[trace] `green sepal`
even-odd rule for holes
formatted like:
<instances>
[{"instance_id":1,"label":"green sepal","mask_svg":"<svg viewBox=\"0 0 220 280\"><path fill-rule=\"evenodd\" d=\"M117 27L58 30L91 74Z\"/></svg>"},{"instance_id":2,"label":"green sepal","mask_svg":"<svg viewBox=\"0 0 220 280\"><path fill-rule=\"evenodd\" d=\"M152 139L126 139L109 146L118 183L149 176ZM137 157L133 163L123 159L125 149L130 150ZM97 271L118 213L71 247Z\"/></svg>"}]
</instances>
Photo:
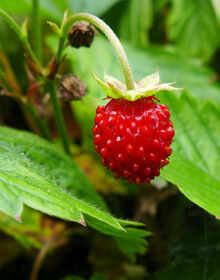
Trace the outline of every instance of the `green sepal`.
<instances>
[{"instance_id":1,"label":"green sepal","mask_svg":"<svg viewBox=\"0 0 220 280\"><path fill-rule=\"evenodd\" d=\"M61 32L60 29L57 24L53 23L54 22L47 21L47 22L51 27L54 33L60 36Z\"/></svg>"},{"instance_id":2,"label":"green sepal","mask_svg":"<svg viewBox=\"0 0 220 280\"><path fill-rule=\"evenodd\" d=\"M159 73L159 69L158 67L156 73L153 74L148 76L141 80L138 84L134 83L134 89L130 90L126 90L126 86L121 82L113 77L109 76L105 74L104 77L105 82L102 82L95 74L91 72L93 76L100 86L105 92L108 96L114 99L125 99L131 101L135 101L139 99L147 97L152 96L157 92L163 90L167 90L171 91L182 90L171 86L175 83L169 83L159 84L160 78Z\"/></svg>"},{"instance_id":3,"label":"green sepal","mask_svg":"<svg viewBox=\"0 0 220 280\"><path fill-rule=\"evenodd\" d=\"M124 91L126 90L126 86L121 82L115 78L111 76L106 75L106 74L105 72L104 79L105 83L110 85L114 85L118 90L122 90Z\"/></svg>"},{"instance_id":4,"label":"green sepal","mask_svg":"<svg viewBox=\"0 0 220 280\"><path fill-rule=\"evenodd\" d=\"M21 27L22 36L23 38L27 38L28 36L27 28L27 24L28 20L26 18Z\"/></svg>"},{"instance_id":5,"label":"green sepal","mask_svg":"<svg viewBox=\"0 0 220 280\"><path fill-rule=\"evenodd\" d=\"M153 95L157 92L163 90L173 91L182 90L182 88L177 88L170 86L176 83L174 82L172 83L167 83L161 84L149 89L147 87L145 88L138 89L138 90L140 93L145 95L145 97L147 97Z\"/></svg>"},{"instance_id":6,"label":"green sepal","mask_svg":"<svg viewBox=\"0 0 220 280\"><path fill-rule=\"evenodd\" d=\"M61 30L61 33L63 33L63 28L66 23L68 19L68 10L69 9L65 10L63 18L61 25L61 29L60 27Z\"/></svg>"},{"instance_id":7,"label":"green sepal","mask_svg":"<svg viewBox=\"0 0 220 280\"><path fill-rule=\"evenodd\" d=\"M156 73L153 74L146 77L139 82L137 86L139 89L144 88L150 88L154 87L158 84L160 80L159 71L159 67L157 67L157 69Z\"/></svg>"},{"instance_id":8,"label":"green sepal","mask_svg":"<svg viewBox=\"0 0 220 280\"><path fill-rule=\"evenodd\" d=\"M92 71L90 71L94 78L98 83L99 85L107 95L107 96L111 97L115 99L119 98L119 96L115 93L114 92L109 86L110 85L106 84L99 79Z\"/></svg>"}]
</instances>

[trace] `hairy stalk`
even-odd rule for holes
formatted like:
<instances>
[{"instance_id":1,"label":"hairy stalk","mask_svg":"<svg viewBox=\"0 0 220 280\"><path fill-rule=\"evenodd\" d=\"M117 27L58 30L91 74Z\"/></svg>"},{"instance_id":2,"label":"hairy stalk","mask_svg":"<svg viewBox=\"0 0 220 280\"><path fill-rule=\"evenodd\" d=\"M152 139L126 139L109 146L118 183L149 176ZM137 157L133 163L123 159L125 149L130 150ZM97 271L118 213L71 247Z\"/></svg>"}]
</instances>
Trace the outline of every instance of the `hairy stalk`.
<instances>
[{"instance_id":1,"label":"hairy stalk","mask_svg":"<svg viewBox=\"0 0 220 280\"><path fill-rule=\"evenodd\" d=\"M68 136L64 120L60 106L58 98L57 98L55 86L53 81L48 81L47 86L48 84L48 88L50 95L52 104L54 112L55 119L57 124L58 128L61 138L63 146L64 149L67 154L70 154L70 145Z\"/></svg>"},{"instance_id":2,"label":"hairy stalk","mask_svg":"<svg viewBox=\"0 0 220 280\"><path fill-rule=\"evenodd\" d=\"M42 30L40 14L39 9L39 0L33 0L33 33L34 45L34 49L36 56L42 65L43 57L42 40Z\"/></svg>"},{"instance_id":3,"label":"hairy stalk","mask_svg":"<svg viewBox=\"0 0 220 280\"><path fill-rule=\"evenodd\" d=\"M125 83L128 91L134 89L134 80L128 60L124 50L119 40L110 27L100 19L95 16L88 14L81 13L73 16L68 19L63 21L63 23L61 27L61 31L58 51L57 56L57 60L58 64L61 61L62 57L62 53L69 28L76 22L82 20L86 21L92 24L104 33L106 37L107 37L114 48L121 65L125 79Z\"/></svg>"}]
</instances>

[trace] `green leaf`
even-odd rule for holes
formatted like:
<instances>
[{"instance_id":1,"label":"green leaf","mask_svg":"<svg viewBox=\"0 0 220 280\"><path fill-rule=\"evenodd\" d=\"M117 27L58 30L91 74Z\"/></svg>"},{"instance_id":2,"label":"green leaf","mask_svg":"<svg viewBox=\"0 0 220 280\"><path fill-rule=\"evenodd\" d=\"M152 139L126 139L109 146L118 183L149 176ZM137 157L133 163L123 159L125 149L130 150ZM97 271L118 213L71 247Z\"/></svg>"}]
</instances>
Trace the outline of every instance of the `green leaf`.
<instances>
[{"instance_id":1,"label":"green leaf","mask_svg":"<svg viewBox=\"0 0 220 280\"><path fill-rule=\"evenodd\" d=\"M126 235L122 232L117 231L106 224L101 223L97 220L91 219L91 217L86 217L86 222L94 228L98 229L103 233L109 235L114 236L117 243L122 252L129 257L130 260L134 262L136 258L136 254L144 254L146 251L148 243L146 239L151 233L144 230L139 229L135 228L125 228L126 230ZM123 227L126 226L141 226L142 224L135 222L118 220L118 221Z\"/></svg>"},{"instance_id":2,"label":"green leaf","mask_svg":"<svg viewBox=\"0 0 220 280\"><path fill-rule=\"evenodd\" d=\"M11 188L7 186L7 184L1 181L0 182L1 195L0 198L0 211L4 212L11 216L16 216L20 217L21 214L23 209L23 203L20 197L16 197L18 196L11 190Z\"/></svg>"},{"instance_id":3,"label":"green leaf","mask_svg":"<svg viewBox=\"0 0 220 280\"><path fill-rule=\"evenodd\" d=\"M110 9L117 3L121 1L121 0L101 0L96 1L86 0L79 0L81 1L75 0L71 0L70 2L69 0L69 5L73 12L76 13L81 13L81 12L85 13L89 13L94 15L99 16L106 12L106 11Z\"/></svg>"},{"instance_id":4,"label":"green leaf","mask_svg":"<svg viewBox=\"0 0 220 280\"><path fill-rule=\"evenodd\" d=\"M148 44L148 32L152 24L152 1L150 0L130 0L128 4L128 6L123 15L122 20L120 24L120 30L119 35L121 39L129 41L133 45L137 47L146 47Z\"/></svg>"},{"instance_id":5,"label":"green leaf","mask_svg":"<svg viewBox=\"0 0 220 280\"><path fill-rule=\"evenodd\" d=\"M195 99L185 91L180 98L171 93L160 95L161 102L165 103L170 109L171 113L171 117L174 123L175 133L174 143L172 144L173 152L170 159L170 164L161 172L161 176L167 180L177 185L182 192L192 201L216 216L220 216L220 172L219 174L220 166L220 140L219 136L220 128L220 113L219 108L210 101L206 101L203 106Z\"/></svg>"},{"instance_id":6,"label":"green leaf","mask_svg":"<svg viewBox=\"0 0 220 280\"><path fill-rule=\"evenodd\" d=\"M61 0L63 1L57 0L45 0L40 2L40 11L42 16L48 20L52 21L56 21L56 23L61 23L63 16L63 14L68 8L70 16L74 13L84 12L93 14L99 16L104 13L114 5L121 0L110 0L112 1L106 0L99 1L81 0ZM29 15L32 11L32 0L19 0L13 1L13 6L10 1L4 0L0 0L0 8L1 8L10 14L18 13L24 15Z\"/></svg>"},{"instance_id":7,"label":"green leaf","mask_svg":"<svg viewBox=\"0 0 220 280\"><path fill-rule=\"evenodd\" d=\"M143 230L131 228L128 228L127 231L127 237L117 237L116 240L117 243L122 252L129 257L132 262L135 262L137 253L138 254L142 254L142 255L146 253L148 242L146 241L146 237L150 235L150 233Z\"/></svg>"},{"instance_id":8,"label":"green leaf","mask_svg":"<svg viewBox=\"0 0 220 280\"><path fill-rule=\"evenodd\" d=\"M220 27L220 4L219 0L212 0L212 4L214 8L214 10L216 14L217 20Z\"/></svg>"},{"instance_id":9,"label":"green leaf","mask_svg":"<svg viewBox=\"0 0 220 280\"><path fill-rule=\"evenodd\" d=\"M117 220L107 213L107 207L101 198L96 192L79 168L70 157L64 154L53 145L29 133L18 131L4 127L0 127L0 177L1 187L0 210L5 213L13 217L19 218L23 208L23 204L41 211L61 218L83 223L85 218L85 223L98 230L108 235L114 236L122 251L134 260L136 254L145 252L147 243L144 238L150 234L145 231L127 227L130 226L142 226L142 224L135 222ZM6 217L2 221L1 227L27 247L31 245L39 247L40 243L30 237L24 235L27 230L36 234L39 229L34 224L30 226L28 217L32 217L38 225L39 218L36 211L25 211L34 215L21 215L25 222L24 226L14 227L11 219ZM126 226L126 231L122 228Z\"/></svg>"},{"instance_id":10,"label":"green leaf","mask_svg":"<svg viewBox=\"0 0 220 280\"><path fill-rule=\"evenodd\" d=\"M108 224L117 230L124 231L118 221L109 214L91 205L91 203L95 204L99 207L106 209L104 202L96 193L92 186L79 168L72 159L64 154L53 145L29 133L18 131L4 127L0 127L0 171L1 193L1 211L18 219L22 211L22 203L28 206L54 216L84 224L84 214ZM88 203L78 198L79 195L90 202ZM79 190L87 189L84 193Z\"/></svg>"},{"instance_id":11,"label":"green leaf","mask_svg":"<svg viewBox=\"0 0 220 280\"><path fill-rule=\"evenodd\" d=\"M60 36L60 30L58 26L56 26L58 25L52 22L48 21L47 22L51 27L53 31L56 35Z\"/></svg>"},{"instance_id":12,"label":"green leaf","mask_svg":"<svg viewBox=\"0 0 220 280\"><path fill-rule=\"evenodd\" d=\"M220 40L219 39L220 31L218 27L216 16L212 4L210 0L204 0L200 1L194 0L173 0L173 7L169 16L168 23L168 34L171 40L177 43L178 46L182 53L192 56L196 57L200 57L205 60L209 60L218 46L219 46Z\"/></svg>"},{"instance_id":13,"label":"green leaf","mask_svg":"<svg viewBox=\"0 0 220 280\"><path fill-rule=\"evenodd\" d=\"M154 73L157 66L159 66L160 72L160 79L162 83L171 82L176 82L175 87L180 88L184 88L189 91L199 99L199 101L204 101L208 99L214 101L215 103L220 104L220 89L219 85L215 84L211 81L215 74L211 69L206 67L202 65L197 61L188 60L183 56L171 51L166 50L159 47L150 47L143 49L132 48L131 46L126 44L125 49L128 56L135 79L138 81L140 80L148 74ZM98 72L93 68L96 74L100 76ZM105 69L110 75L112 73L106 69Z\"/></svg>"},{"instance_id":14,"label":"green leaf","mask_svg":"<svg viewBox=\"0 0 220 280\"><path fill-rule=\"evenodd\" d=\"M163 8L170 3L170 0L156 0L158 1L154 1L153 6L154 14L156 14L162 12Z\"/></svg>"},{"instance_id":15,"label":"green leaf","mask_svg":"<svg viewBox=\"0 0 220 280\"><path fill-rule=\"evenodd\" d=\"M40 9L41 15L49 20L52 20L60 22L62 18L62 16L64 12L68 7L67 1L51 0L43 0L45 1L40 1ZM1 8L10 14L18 13L18 14L27 16L31 14L32 12L32 1L30 0L21 0L13 1L13 6L9 1L5 0L1 0L0 3L0 8Z\"/></svg>"},{"instance_id":16,"label":"green leaf","mask_svg":"<svg viewBox=\"0 0 220 280\"><path fill-rule=\"evenodd\" d=\"M19 223L14 219L9 216L2 213L0 213L0 229L2 230L9 235L13 236L14 238L26 248L34 247L35 248L40 249L46 241L48 238L49 231L51 231L53 235L54 233L54 228L46 232L42 227L41 216L42 218L42 213L34 210L28 207L24 207L22 214L22 223Z\"/></svg>"}]
</instances>

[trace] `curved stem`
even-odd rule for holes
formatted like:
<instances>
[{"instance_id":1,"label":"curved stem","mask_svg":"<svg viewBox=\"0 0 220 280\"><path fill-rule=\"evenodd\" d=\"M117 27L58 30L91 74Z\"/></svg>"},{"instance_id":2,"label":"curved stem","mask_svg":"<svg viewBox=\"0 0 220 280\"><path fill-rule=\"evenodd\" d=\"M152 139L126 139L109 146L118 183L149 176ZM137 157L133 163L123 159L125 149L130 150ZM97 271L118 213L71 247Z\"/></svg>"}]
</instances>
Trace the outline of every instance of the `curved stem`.
<instances>
[{"instance_id":1,"label":"curved stem","mask_svg":"<svg viewBox=\"0 0 220 280\"><path fill-rule=\"evenodd\" d=\"M67 35L68 31L72 24L73 24L77 21L82 20L86 21L90 23L102 31L109 40L112 45L114 48L121 65L125 79L125 83L128 91L134 89L134 80L128 60L124 50L119 40L110 27L100 19L95 16L88 14L84 13L80 13L75 15L64 21L61 27L61 34L59 43L59 47L57 56L57 60L58 64L61 61L63 48L64 48L65 39Z\"/></svg>"},{"instance_id":2,"label":"curved stem","mask_svg":"<svg viewBox=\"0 0 220 280\"><path fill-rule=\"evenodd\" d=\"M28 35L24 34L19 26L9 14L4 11L5 10L0 9L0 15L10 26L17 35L31 59L40 69L42 68L32 49L28 41L27 36Z\"/></svg>"}]
</instances>

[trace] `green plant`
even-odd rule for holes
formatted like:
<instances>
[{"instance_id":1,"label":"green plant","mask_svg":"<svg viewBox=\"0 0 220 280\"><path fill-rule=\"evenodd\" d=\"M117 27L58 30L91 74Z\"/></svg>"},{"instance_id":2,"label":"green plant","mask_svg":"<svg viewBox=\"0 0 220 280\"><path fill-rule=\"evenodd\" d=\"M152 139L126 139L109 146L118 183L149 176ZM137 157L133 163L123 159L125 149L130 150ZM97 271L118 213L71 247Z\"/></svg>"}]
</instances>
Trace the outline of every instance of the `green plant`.
<instances>
[{"instance_id":1,"label":"green plant","mask_svg":"<svg viewBox=\"0 0 220 280\"><path fill-rule=\"evenodd\" d=\"M20 109L23 117L22 129L5 127L5 109L2 105L0 112L0 121L3 125L0 129L0 226L2 230L12 236L27 248L35 248L39 250L29 279L36 279L43 260L48 253L64 244L74 236L88 236L88 241L92 235L98 253L101 245L110 251L111 261L116 254L122 264L125 259L134 262L139 254L143 255L148 247L146 239L151 233L140 227L144 226L140 218L133 221L124 220L119 200L138 195L137 187L133 184L129 187L124 185L123 180L115 181L111 176L99 163L94 151L92 130L96 108L104 102L105 94L99 88L89 72L90 68L99 75L104 71L114 73L118 79L122 80L121 69L116 61L115 50L123 71L126 87L122 94L135 89L135 82L132 72L137 80L141 80L148 73L152 73L159 63L162 82L170 80L177 82L177 87L185 87L182 93L157 93L156 97L169 107L175 130L172 156L169 165L159 174L163 179L177 186L187 198L215 216L220 216L219 165L220 148L219 135L219 110L220 98L218 81L214 79L214 71L201 64L211 62L212 56L219 46L218 36L219 32L211 2L206 0L199 17L195 19L203 23L206 17L205 10L209 11L207 18L209 22L201 35L199 45L195 35L191 40L191 25L196 29L197 25L193 25L193 20L184 25L182 20L188 16L191 21L190 13L186 13L183 18L179 17L178 1L156 1L154 6L151 1L140 1L130 0L125 9L120 9L121 1L111 1L97 5L97 10L86 1L85 11L105 15L108 22L114 13L125 13L115 17L116 32L128 42L123 42L132 68L130 68L124 51L111 29L95 16L82 13L69 17L66 11L61 23L61 14L67 7L66 2L54 1L53 9L47 9L52 5L50 1L45 1L40 7L38 1L33 0L34 11L31 25L34 29L30 32L30 23L25 20L23 24L18 24L19 18L13 19L10 14L21 10L18 4L22 2L22 12L26 15L30 13L31 1L17 1L11 9L4 0L0 5L0 15L7 24L0 22L6 31L6 39L9 33L20 57L21 63L14 63L7 51L10 40L3 40L0 47L0 81L3 104L7 104L7 100L14 100ZM94 25L106 35L114 48L100 35L96 36L92 47L88 49L82 48L78 49L70 48L67 42L68 31L73 24L82 20L87 21ZM168 32L162 38L174 43L172 50L165 45L155 46L149 42L158 42L157 34L163 32L160 28L155 32L156 25L152 20L168 8L168 2L172 4L167 20ZM82 88L75 81L65 84L61 75L73 72L78 75L87 85L88 94L83 97L83 101L66 102L61 90L57 95L57 89L62 88L73 99L81 99L84 94L79 91L75 94L73 88ZM42 31L41 15L48 20L54 34L46 28ZM117 87L108 82L107 95L118 93ZM76 1L70 1L74 11L83 12L83 7ZM194 44L182 54L182 48L190 39ZM187 1L188 11L196 10L196 3ZM123 269L128 272L119 274L118 278L129 274L131 265ZM204 39L203 34L212 34L211 39ZM199 59L195 61L186 60L186 56ZM8 109L14 120L18 122L12 110ZM107 86L94 76L105 90ZM146 10L149 15L147 23L144 21ZM166 86L158 85L163 89L171 89L170 85ZM72 227L65 220L76 222ZM140 280L146 271L140 271ZM185 7L186 3L181 0L181 7ZM104 275L112 274L103 270ZM139 186L139 191L147 186ZM128 29L136 31L129 34ZM153 175L159 175L156 169ZM106 201L99 192L106 196ZM7 29L9 24L13 31ZM26 132L21 130L28 130L35 133ZM114 246L107 247L108 242ZM142 98L143 92L138 92ZM170 149L165 155L170 155ZM59 218L57 220L47 215ZM51 60L51 52L54 56Z\"/></svg>"}]
</instances>

